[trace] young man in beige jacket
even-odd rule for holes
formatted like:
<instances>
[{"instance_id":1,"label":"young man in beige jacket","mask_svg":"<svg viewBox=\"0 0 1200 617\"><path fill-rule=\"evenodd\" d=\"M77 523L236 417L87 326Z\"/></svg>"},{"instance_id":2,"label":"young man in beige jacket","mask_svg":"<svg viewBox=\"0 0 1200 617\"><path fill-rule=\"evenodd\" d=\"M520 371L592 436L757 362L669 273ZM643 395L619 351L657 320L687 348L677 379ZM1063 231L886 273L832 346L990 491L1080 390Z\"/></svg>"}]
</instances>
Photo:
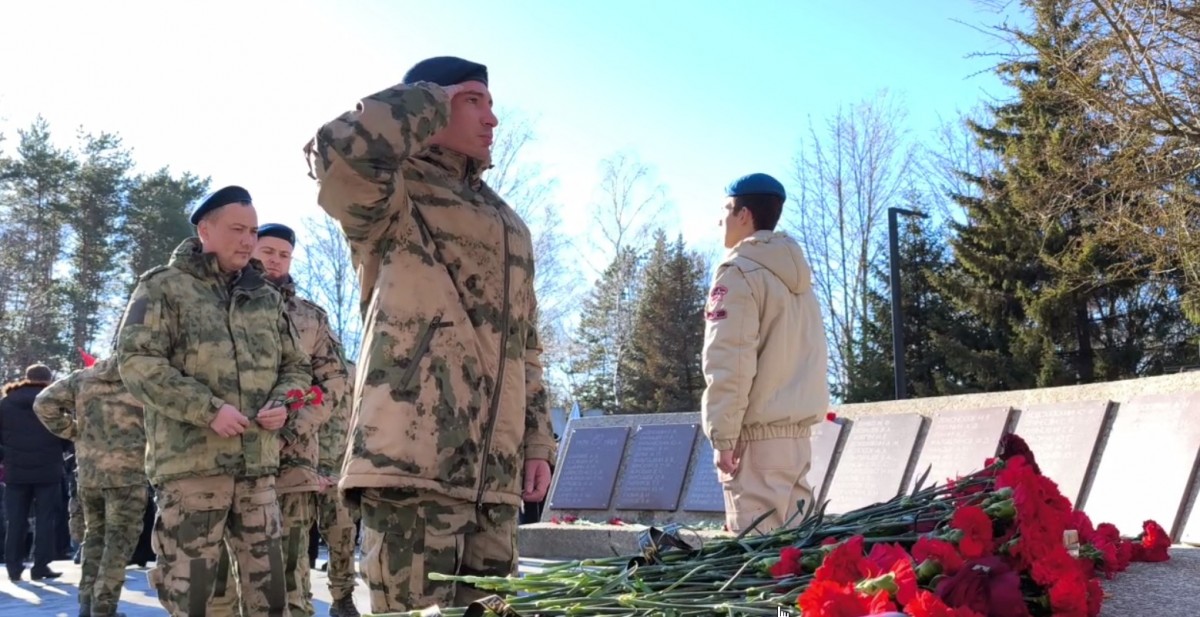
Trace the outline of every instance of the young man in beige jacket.
<instances>
[{"instance_id":1,"label":"young man in beige jacket","mask_svg":"<svg viewBox=\"0 0 1200 617\"><path fill-rule=\"evenodd\" d=\"M810 428L824 416L830 402L827 378L828 352L820 305L813 290L811 270L799 245L787 235L774 231L787 196L780 182L765 174L750 174L729 184L724 219L726 257L718 268L705 310L706 330L702 367L707 385L702 402L703 426L715 449L714 461L724 490L727 525L732 532L741 532L760 516L770 512L755 528L765 534L779 527L796 513L799 500L809 509L814 498L807 477L811 462Z\"/></svg>"}]
</instances>

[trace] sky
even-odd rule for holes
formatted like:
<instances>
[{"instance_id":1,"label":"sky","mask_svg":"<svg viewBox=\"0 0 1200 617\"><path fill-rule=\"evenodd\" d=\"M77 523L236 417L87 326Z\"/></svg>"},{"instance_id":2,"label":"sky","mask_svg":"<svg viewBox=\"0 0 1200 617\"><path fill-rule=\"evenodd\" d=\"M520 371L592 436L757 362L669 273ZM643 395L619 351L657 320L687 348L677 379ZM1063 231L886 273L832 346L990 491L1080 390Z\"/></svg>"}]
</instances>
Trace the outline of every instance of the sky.
<instances>
[{"instance_id":1,"label":"sky","mask_svg":"<svg viewBox=\"0 0 1200 617\"><path fill-rule=\"evenodd\" d=\"M984 27L1000 19L969 0L692 0L591 1L511 0L500 2L329 1L69 2L7 2L0 14L0 122L10 152L17 132L41 113L63 144L71 143L76 128L120 133L143 172L165 167L211 177L213 189L229 184L244 185L254 196L261 223L280 222L299 227L303 217L320 214L301 148L321 124L354 106L359 98L398 83L411 64L434 55L456 55L486 64L496 105L533 119L537 139L523 155L557 181L556 195L567 234L587 231L602 159L625 150L652 168L671 205L656 223L702 250L718 250L724 185L744 173L767 172L792 185L792 160L811 122L819 124L837 110L889 90L908 108L908 129L916 139L932 135L941 121L1005 91L986 70L992 60L968 55L1005 49Z\"/></svg>"}]
</instances>

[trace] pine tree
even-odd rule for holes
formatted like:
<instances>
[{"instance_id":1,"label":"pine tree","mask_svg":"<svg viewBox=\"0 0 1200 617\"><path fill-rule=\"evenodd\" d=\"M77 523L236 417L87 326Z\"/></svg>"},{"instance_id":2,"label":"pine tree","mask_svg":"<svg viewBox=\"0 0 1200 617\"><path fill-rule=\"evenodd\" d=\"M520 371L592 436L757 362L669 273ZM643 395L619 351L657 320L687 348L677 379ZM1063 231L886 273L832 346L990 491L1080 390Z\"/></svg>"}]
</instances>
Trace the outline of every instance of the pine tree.
<instances>
[{"instance_id":1,"label":"pine tree","mask_svg":"<svg viewBox=\"0 0 1200 617\"><path fill-rule=\"evenodd\" d=\"M654 233L654 242L642 272L642 287L633 332L627 382L630 386L622 408L630 412L651 413L697 411L704 386L700 357L702 352L704 332L703 310L706 293L702 261L697 254L688 251L681 236L669 245L665 233L660 229Z\"/></svg>"},{"instance_id":2,"label":"pine tree","mask_svg":"<svg viewBox=\"0 0 1200 617\"><path fill-rule=\"evenodd\" d=\"M97 136L81 135L82 159L69 194L68 218L73 238L70 250L71 276L66 282L70 301L71 339L73 347L88 349L103 316L99 310L105 301L120 293L113 276L119 269L118 252L120 246L117 231L124 214L125 197L129 181L128 174L133 165L130 155L117 136L103 133Z\"/></svg>"},{"instance_id":3,"label":"pine tree","mask_svg":"<svg viewBox=\"0 0 1200 617\"><path fill-rule=\"evenodd\" d=\"M18 373L25 366L34 362L43 362L53 365L65 359L69 344L66 288L56 276L55 269L62 251L63 233L69 207L69 191L78 170L78 163L70 151L57 148L53 145L48 121L40 117L26 130L20 130L16 156L5 161L0 171L0 207L8 265L12 270L12 288L7 291L0 355L4 360L6 377Z\"/></svg>"},{"instance_id":4,"label":"pine tree","mask_svg":"<svg viewBox=\"0 0 1200 617\"><path fill-rule=\"evenodd\" d=\"M1081 383L1138 374L1139 364L1130 333L1146 328L1143 295L1162 284L1144 270L1109 271L1109 264L1138 262L1104 232L1102 200L1125 199L1129 208L1144 207L1138 195L1114 195L1105 190L1106 174L1114 173L1110 162L1130 149L1147 146L1144 139L1116 134L1062 89L1062 74L1100 65L1089 60L1093 51L1077 43L1083 25L1071 18L1064 0L1030 0L1024 4L1032 11L1034 26L1020 37L1029 47L1027 56L999 64L996 72L1017 93L1013 101L992 107L992 123L970 123L982 147L999 155L1000 170L983 176L963 175L975 188L974 194L953 196L966 214L966 223L955 224L952 244L957 264L940 279L939 286L979 323L982 330L972 337L947 339L948 363L986 391ZM1068 58L1078 66L1065 66L1061 58ZM1101 80L1094 72L1088 78Z\"/></svg>"},{"instance_id":5,"label":"pine tree","mask_svg":"<svg viewBox=\"0 0 1200 617\"><path fill-rule=\"evenodd\" d=\"M971 376L954 373L947 357L947 341L969 337L974 329L969 322L970 317L957 310L934 283L945 276L950 264L943 237L922 220L912 218L903 220L899 239L901 304L907 391L910 397L929 397L973 391L977 388ZM844 401L848 403L893 400L895 392L890 285L889 268L881 267L874 271L876 284L869 293L868 301L871 317L864 325L862 346L865 353L850 368L850 378Z\"/></svg>"},{"instance_id":6,"label":"pine tree","mask_svg":"<svg viewBox=\"0 0 1200 617\"><path fill-rule=\"evenodd\" d=\"M572 395L584 409L601 409L610 414L620 412L627 386L624 380L627 375L633 322L640 289L638 278L641 260L636 250L625 247L605 270L582 304L580 322L575 335L575 342L581 351L573 358L568 372L575 376Z\"/></svg>"},{"instance_id":7,"label":"pine tree","mask_svg":"<svg viewBox=\"0 0 1200 617\"><path fill-rule=\"evenodd\" d=\"M129 190L123 241L128 258L127 264L128 286L126 295L131 292L139 275L159 265L167 263L172 252L183 241L196 233L188 218L189 205L199 199L209 190L210 180L185 172L176 178L167 167L148 175L138 175Z\"/></svg>"}]
</instances>

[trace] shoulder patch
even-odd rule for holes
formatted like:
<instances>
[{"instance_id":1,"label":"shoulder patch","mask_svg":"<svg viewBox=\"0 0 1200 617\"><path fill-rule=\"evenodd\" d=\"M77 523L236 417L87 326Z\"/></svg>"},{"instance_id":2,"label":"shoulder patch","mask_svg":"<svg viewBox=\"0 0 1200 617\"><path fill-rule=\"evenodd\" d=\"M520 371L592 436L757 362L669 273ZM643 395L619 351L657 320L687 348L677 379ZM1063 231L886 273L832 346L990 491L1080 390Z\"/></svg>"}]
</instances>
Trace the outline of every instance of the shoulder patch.
<instances>
[{"instance_id":1,"label":"shoulder patch","mask_svg":"<svg viewBox=\"0 0 1200 617\"><path fill-rule=\"evenodd\" d=\"M715 300L719 300L727 295L728 291L726 287L721 285L717 285L711 290L710 294L710 298Z\"/></svg>"},{"instance_id":2,"label":"shoulder patch","mask_svg":"<svg viewBox=\"0 0 1200 617\"><path fill-rule=\"evenodd\" d=\"M133 325L140 325L144 324L148 303L148 298L143 294L135 298L128 306L123 317L120 328L122 329L126 326Z\"/></svg>"},{"instance_id":3,"label":"shoulder patch","mask_svg":"<svg viewBox=\"0 0 1200 617\"><path fill-rule=\"evenodd\" d=\"M705 317L707 321L719 321L724 319L728 316L726 310L722 309L706 311Z\"/></svg>"}]
</instances>

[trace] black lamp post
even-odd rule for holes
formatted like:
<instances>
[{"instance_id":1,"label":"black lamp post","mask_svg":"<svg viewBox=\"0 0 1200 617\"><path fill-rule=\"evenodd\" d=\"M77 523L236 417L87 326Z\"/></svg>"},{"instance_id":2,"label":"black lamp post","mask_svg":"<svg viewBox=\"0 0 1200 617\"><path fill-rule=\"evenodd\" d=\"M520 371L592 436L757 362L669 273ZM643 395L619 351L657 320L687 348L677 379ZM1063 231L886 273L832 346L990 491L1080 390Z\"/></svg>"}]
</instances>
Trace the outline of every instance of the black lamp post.
<instances>
[{"instance_id":1,"label":"black lamp post","mask_svg":"<svg viewBox=\"0 0 1200 617\"><path fill-rule=\"evenodd\" d=\"M898 231L898 215L912 216L922 218L928 218L926 214L901 208L891 207L888 211L888 225L890 256L890 271L891 305L895 392L896 401L907 398L906 378L902 324L903 313L901 304L900 277L899 267L900 263Z\"/></svg>"}]
</instances>

